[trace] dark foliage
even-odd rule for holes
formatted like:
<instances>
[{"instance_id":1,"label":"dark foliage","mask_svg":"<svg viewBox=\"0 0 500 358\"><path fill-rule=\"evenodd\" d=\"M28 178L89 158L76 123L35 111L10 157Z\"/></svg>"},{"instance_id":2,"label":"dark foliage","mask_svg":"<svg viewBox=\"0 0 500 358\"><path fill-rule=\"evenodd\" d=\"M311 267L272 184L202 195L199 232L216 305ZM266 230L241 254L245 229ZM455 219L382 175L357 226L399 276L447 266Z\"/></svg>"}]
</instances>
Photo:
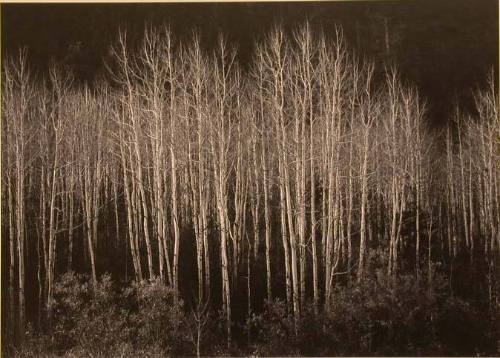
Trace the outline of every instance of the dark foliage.
<instances>
[{"instance_id":1,"label":"dark foliage","mask_svg":"<svg viewBox=\"0 0 500 358\"><path fill-rule=\"evenodd\" d=\"M470 355L494 354L497 331L491 312L451 294L445 276L435 275L432 286L425 280L417 280L414 275L402 275L397 278L389 278L383 270L377 270L357 286L338 285L333 294L333 304L328 312L316 312L312 303L306 303L296 333L293 315L285 301L278 299L267 303L261 312L251 314L242 326L247 334L247 344L239 342L230 353L225 349L224 316L206 311L200 354L204 355L313 356L399 355L430 356L465 354ZM135 284L121 291L114 286L109 275L102 276L94 293L88 276L69 273L62 276L55 286L55 302L52 331L41 336L30 331L26 344L18 350L10 351L15 356L36 356L51 355L108 357L137 355L150 357L171 355L182 356L195 354L194 335L196 315L193 308L189 310L181 303L174 305L172 290L158 281Z\"/></svg>"}]
</instances>

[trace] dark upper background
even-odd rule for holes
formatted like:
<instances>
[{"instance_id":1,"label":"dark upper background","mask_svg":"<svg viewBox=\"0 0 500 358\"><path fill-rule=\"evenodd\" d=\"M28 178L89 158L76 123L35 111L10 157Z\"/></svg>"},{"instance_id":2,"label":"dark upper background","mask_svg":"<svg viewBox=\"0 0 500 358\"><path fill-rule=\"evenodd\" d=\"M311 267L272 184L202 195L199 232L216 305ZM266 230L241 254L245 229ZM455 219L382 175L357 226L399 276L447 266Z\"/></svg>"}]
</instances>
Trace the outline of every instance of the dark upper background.
<instances>
[{"instance_id":1,"label":"dark upper background","mask_svg":"<svg viewBox=\"0 0 500 358\"><path fill-rule=\"evenodd\" d=\"M1 4L2 26L2 60L21 46L28 49L31 67L43 72L52 57L73 66L78 78L90 81L104 69L103 60L108 54L109 46L115 41L119 27L126 28L131 36L140 37L146 23L160 24L168 22L177 38L189 35L195 28L201 33L203 43L208 49L220 31L239 48L239 60L245 65L251 57L254 41L267 32L277 20L287 27L302 23L307 18L314 26L319 25L327 31L334 31L335 24L340 24L350 47L376 61L379 65L385 62L395 62L403 76L418 87L429 103L430 119L436 124L444 123L450 112L452 104L457 100L465 107L471 106L471 90L484 84L489 70L492 66L498 79L498 0L400 0L368 2L258 3L150 4ZM389 50L387 50L385 40L386 28L389 41Z\"/></svg>"}]
</instances>

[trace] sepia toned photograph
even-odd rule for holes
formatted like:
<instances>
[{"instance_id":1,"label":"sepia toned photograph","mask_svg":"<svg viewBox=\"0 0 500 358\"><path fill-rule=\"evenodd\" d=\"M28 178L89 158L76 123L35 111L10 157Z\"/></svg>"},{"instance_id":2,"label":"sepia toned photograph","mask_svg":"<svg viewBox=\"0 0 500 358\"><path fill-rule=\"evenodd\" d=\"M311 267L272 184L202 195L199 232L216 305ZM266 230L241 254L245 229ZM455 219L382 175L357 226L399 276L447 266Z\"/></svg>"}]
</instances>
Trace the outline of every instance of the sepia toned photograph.
<instances>
[{"instance_id":1,"label":"sepia toned photograph","mask_svg":"<svg viewBox=\"0 0 500 358\"><path fill-rule=\"evenodd\" d=\"M385 0L377 1L118 3L1 3L1 357L106 357L467 356L500 356L500 120L498 112L499 56L499 4L497 0Z\"/></svg>"}]
</instances>

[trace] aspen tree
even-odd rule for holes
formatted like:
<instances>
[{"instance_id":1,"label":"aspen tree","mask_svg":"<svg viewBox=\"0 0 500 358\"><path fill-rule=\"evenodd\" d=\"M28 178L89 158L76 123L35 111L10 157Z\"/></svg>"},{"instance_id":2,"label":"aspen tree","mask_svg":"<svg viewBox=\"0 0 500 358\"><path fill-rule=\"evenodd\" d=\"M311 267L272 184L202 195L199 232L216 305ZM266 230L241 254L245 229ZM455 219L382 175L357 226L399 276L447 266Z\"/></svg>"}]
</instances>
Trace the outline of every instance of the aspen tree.
<instances>
[{"instance_id":1,"label":"aspen tree","mask_svg":"<svg viewBox=\"0 0 500 358\"><path fill-rule=\"evenodd\" d=\"M136 278L137 282L141 282L143 278L142 269L137 238L137 227L134 220L135 212L134 202L132 197L133 193L129 183L129 176L127 172L132 169L129 169L127 152L125 148L125 136L122 132L122 129L119 129L120 133L119 140L121 164L123 175L123 188L125 192L125 199L127 214L128 233L130 244L130 249Z\"/></svg>"},{"instance_id":2,"label":"aspen tree","mask_svg":"<svg viewBox=\"0 0 500 358\"><path fill-rule=\"evenodd\" d=\"M8 230L9 264L8 295L9 309L7 318L10 325L15 327L12 338L15 338L15 334L18 330L15 308L15 266L16 242L17 236L16 231L17 225L15 216L17 212L17 207L15 194L17 181L15 177L18 162L16 157L20 133L16 130L24 127L20 126L16 126L16 122L24 121L23 117L16 121L16 116L18 112L17 104L15 100L18 94L17 87L18 83L15 77L17 71L13 62L10 62L4 69L2 73L2 167L2 197L7 199L1 202L4 206L7 202L6 208L3 208L8 217Z\"/></svg>"},{"instance_id":3,"label":"aspen tree","mask_svg":"<svg viewBox=\"0 0 500 358\"><path fill-rule=\"evenodd\" d=\"M283 47L284 43L283 34L280 29L275 29L262 47L258 49L258 60L262 65L258 65L259 72L264 74L263 78L265 83L269 85L266 89L266 98L269 103L269 115L272 119L273 136L277 144L278 170L279 204L280 212L281 234L284 251L285 276L286 280L286 295L288 304L292 304L292 280L290 254L291 249L288 234L289 230L287 222L287 215L284 178L285 178L283 158L282 154L284 142L282 138L282 134L279 124L283 109L283 95L281 94L283 90L283 77L284 65L282 62L285 55Z\"/></svg>"},{"instance_id":4,"label":"aspen tree","mask_svg":"<svg viewBox=\"0 0 500 358\"><path fill-rule=\"evenodd\" d=\"M239 90L235 95L236 105L234 117L237 122L235 125L236 129L236 137L235 135L236 147L234 153L236 158L229 161L231 166L235 166L234 171L235 178L234 185L234 217L232 226L230 231L230 235L233 245L233 260L232 264L233 272L232 279L234 290L237 290L237 284L239 260L241 252L243 237L243 232L245 228L245 212L247 193L247 188L248 184L243 161L246 153L246 143L243 142L242 129L242 117L239 111L241 104ZM240 74L236 70L236 84L240 83Z\"/></svg>"},{"instance_id":5,"label":"aspen tree","mask_svg":"<svg viewBox=\"0 0 500 358\"><path fill-rule=\"evenodd\" d=\"M265 108L266 104L264 99L266 94L265 81L264 56L262 47L258 47L254 67L254 76L257 82L257 98L252 99L258 103L256 113L259 123L258 128L254 128L261 138L260 155L260 161L262 168L262 185L264 197L263 200L264 210L265 232L266 278L267 300L270 302L272 298L272 285L271 262L271 217L270 202L269 163L271 162L272 152L270 149L270 141L268 131L269 124L266 118ZM258 176L259 170L255 167L255 175ZM286 278L287 282L289 281L289 275L287 270ZM256 157L255 161L257 166L258 161ZM288 296L288 285L287 287L287 298Z\"/></svg>"},{"instance_id":6,"label":"aspen tree","mask_svg":"<svg viewBox=\"0 0 500 358\"><path fill-rule=\"evenodd\" d=\"M365 91L363 101L361 104L361 111L360 115L362 130L362 136L363 140L362 149L361 188L361 198L360 237L360 241L358 265L358 272L357 277L358 283L363 279L364 271L364 264L366 233L366 211L368 188L368 155L370 143L369 140L371 134L370 130L376 117L376 115L370 94L370 89L373 72L373 66L371 66L366 69Z\"/></svg>"},{"instance_id":7,"label":"aspen tree","mask_svg":"<svg viewBox=\"0 0 500 358\"><path fill-rule=\"evenodd\" d=\"M149 143L152 173L147 177L152 181L151 185L154 189L151 193L152 214L158 248L158 261L160 281L164 282L165 278L164 266L166 262L164 246L167 244L164 229L166 216L165 209L163 179L161 173L162 165L165 160L164 147L164 125L166 114L164 108L164 103L170 100L164 89L169 77L168 68L164 63L171 63L171 58L169 33L166 34L166 39L162 38L163 33L148 28L145 32L139 59L140 74L139 93L143 97L145 125L145 134L149 139ZM166 41L167 49L163 48ZM171 158L175 163L175 158Z\"/></svg>"},{"instance_id":8,"label":"aspen tree","mask_svg":"<svg viewBox=\"0 0 500 358\"><path fill-rule=\"evenodd\" d=\"M338 219L340 193L339 168L341 130L342 126L341 119L341 112L342 102L341 93L345 86L346 74L345 69L346 55L341 32L337 28L336 41L331 47L327 46L324 40L320 42L319 55L320 66L319 71L321 91L323 99L322 103L324 116L324 151L322 155L324 159L323 176L323 218L324 222L322 227L323 235L322 243L325 268L325 306L327 310L330 305L331 288L334 271L334 255L338 254L334 247L337 246L339 218Z\"/></svg>"},{"instance_id":9,"label":"aspen tree","mask_svg":"<svg viewBox=\"0 0 500 358\"><path fill-rule=\"evenodd\" d=\"M178 133L176 129L177 111L176 105L177 101L177 83L176 70L172 47L173 47L170 30L165 29L165 42L163 51L167 56L167 72L168 76L167 80L170 88L169 101L169 144L171 171L171 184L172 218L172 223L174 231L174 245L173 276L172 280L174 285L175 298L175 302L178 302L179 296L179 262L178 264L180 245L180 222L178 196L178 183L177 174L178 168L176 151L177 151L175 136ZM167 246L166 237L166 229L164 225L162 234L164 239L164 250ZM166 250L165 257L168 267L169 262Z\"/></svg>"},{"instance_id":10,"label":"aspen tree","mask_svg":"<svg viewBox=\"0 0 500 358\"><path fill-rule=\"evenodd\" d=\"M9 159L8 178L8 198L13 221L9 236L10 243L9 248L10 264L14 267L8 271L11 278L14 270L15 253L13 256L14 246L17 250L17 309L15 330L21 343L24 338L26 319L25 294L25 259L27 251L26 244L26 232L25 228L26 218L26 182L29 178L29 168L33 160L30 150L35 136L33 122L35 95L35 88L33 84L33 78L28 67L26 51L19 51L17 56L7 61L3 68L2 79L2 124L5 124L10 138L3 138L7 143L2 145L2 151L8 149L7 155Z\"/></svg>"},{"instance_id":11,"label":"aspen tree","mask_svg":"<svg viewBox=\"0 0 500 358\"><path fill-rule=\"evenodd\" d=\"M297 75L297 101L300 105L296 120L296 142L300 148L300 152L297 148L297 155L296 184L298 212L297 223L299 234L300 287L300 304L304 305L306 290L306 179L306 151L309 151L309 155L312 155L312 144L307 148L306 122L312 127L313 110L312 109L312 73L314 70L312 64L314 53L311 30L308 23L307 23L295 33L295 41L298 48L296 58L294 59ZM312 130L310 130L310 139L312 143ZM317 280L317 268L313 270L316 272L316 282ZM313 176L311 180L313 183ZM314 213L312 217L314 220ZM315 290L317 293L317 286Z\"/></svg>"},{"instance_id":12,"label":"aspen tree","mask_svg":"<svg viewBox=\"0 0 500 358\"><path fill-rule=\"evenodd\" d=\"M208 241L208 185L206 175L207 167L206 140L204 134L206 130L206 124L209 109L208 98L209 64L201 50L199 36L195 35L190 47L183 53L181 61L184 65L188 65L188 72L182 75L182 81L186 83L188 91L183 92L183 103L186 129L188 127L187 160L187 184L189 188L192 216L196 240L196 251L198 275L198 299L202 303L204 295L203 287L205 282L206 288L210 288L209 254ZM190 135L193 132L195 136ZM203 273L205 268L205 276Z\"/></svg>"},{"instance_id":13,"label":"aspen tree","mask_svg":"<svg viewBox=\"0 0 500 358\"><path fill-rule=\"evenodd\" d=\"M285 222L282 223L287 227L288 231L290 254L291 261L290 262L292 282L292 293L293 309L295 321L295 331L297 332L298 319L300 315L298 270L297 259L297 241L294 214L294 209L295 205L292 201L292 193L291 180L292 176L291 169L289 165L288 150L289 140L287 132L287 119L285 116L285 92L287 76L286 72L288 65L288 49L284 40L284 34L282 29L275 29L269 40L269 55L271 58L271 68L273 79L273 102L275 109L275 128L278 146L280 173L280 194L282 198L283 211Z\"/></svg>"},{"instance_id":14,"label":"aspen tree","mask_svg":"<svg viewBox=\"0 0 500 358\"><path fill-rule=\"evenodd\" d=\"M251 146L252 166L253 170L251 174L253 183L250 193L251 199L250 199L252 215L252 222L254 237L253 251L254 259L258 259L260 243L260 221L261 195L260 167L261 167L258 143L258 123L250 125L251 137Z\"/></svg>"},{"instance_id":15,"label":"aspen tree","mask_svg":"<svg viewBox=\"0 0 500 358\"><path fill-rule=\"evenodd\" d=\"M44 129L49 137L49 148L47 148L49 155L49 170L47 174L48 183L49 225L47 253L48 260L46 269L47 273L47 297L46 306L49 323L52 315L54 271L56 256L56 239L59 223L59 215L60 209L56 200L61 190L61 180L60 175L65 134L66 127L68 123L67 113L65 112L72 79L68 74L64 75L58 72L56 68L52 66L50 74L50 83L53 89L44 100L49 101L46 113L47 118Z\"/></svg>"},{"instance_id":16,"label":"aspen tree","mask_svg":"<svg viewBox=\"0 0 500 358\"><path fill-rule=\"evenodd\" d=\"M239 90L237 79L234 75L234 67L235 52L229 50L223 38L219 37L218 44L212 65L212 78L215 103L213 108L215 112L210 123L210 141L211 155L214 168L214 176L216 200L219 228L220 232L222 284L223 298L223 308L226 319L227 345L229 350L231 346L231 291L229 275L228 240L231 233L231 226L228 215L228 180L230 173L228 157L232 135L234 120L231 116L230 101L235 91ZM236 265L237 261L231 264Z\"/></svg>"},{"instance_id":17,"label":"aspen tree","mask_svg":"<svg viewBox=\"0 0 500 358\"><path fill-rule=\"evenodd\" d=\"M117 64L118 70L112 74L115 81L122 86L123 91L121 100L125 110L121 113L125 116L122 120L127 124L125 128L130 132L130 141L128 147L130 155L132 173L132 182L137 189L137 195L131 197L136 203L136 210L142 213L142 229L147 252L148 268L148 274L150 279L154 278L152 250L149 231L149 211L144 183L146 178L143 172L143 164L144 148L141 146L143 137L140 111L140 107L138 102L136 85L133 83L134 79L139 77L138 72L140 71L128 52L126 41L126 33L121 32L119 37L117 48L112 51L115 60ZM135 219L140 220L137 216Z\"/></svg>"}]
</instances>

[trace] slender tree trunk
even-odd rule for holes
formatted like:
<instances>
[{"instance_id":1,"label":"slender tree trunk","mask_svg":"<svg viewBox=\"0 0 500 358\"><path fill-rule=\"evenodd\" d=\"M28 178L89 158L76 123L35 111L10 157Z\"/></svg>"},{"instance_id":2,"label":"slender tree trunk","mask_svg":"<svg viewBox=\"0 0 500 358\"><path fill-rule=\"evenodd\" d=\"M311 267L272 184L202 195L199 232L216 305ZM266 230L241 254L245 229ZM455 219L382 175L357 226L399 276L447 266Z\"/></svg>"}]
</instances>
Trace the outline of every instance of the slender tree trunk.
<instances>
[{"instance_id":1,"label":"slender tree trunk","mask_svg":"<svg viewBox=\"0 0 500 358\"><path fill-rule=\"evenodd\" d=\"M15 327L16 322L15 315L15 289L14 285L15 273L15 226L14 222L15 220L14 204L14 200L12 189L11 176L7 175L8 206L9 228L9 308L7 316L8 318L8 322L11 327Z\"/></svg>"}]
</instances>

